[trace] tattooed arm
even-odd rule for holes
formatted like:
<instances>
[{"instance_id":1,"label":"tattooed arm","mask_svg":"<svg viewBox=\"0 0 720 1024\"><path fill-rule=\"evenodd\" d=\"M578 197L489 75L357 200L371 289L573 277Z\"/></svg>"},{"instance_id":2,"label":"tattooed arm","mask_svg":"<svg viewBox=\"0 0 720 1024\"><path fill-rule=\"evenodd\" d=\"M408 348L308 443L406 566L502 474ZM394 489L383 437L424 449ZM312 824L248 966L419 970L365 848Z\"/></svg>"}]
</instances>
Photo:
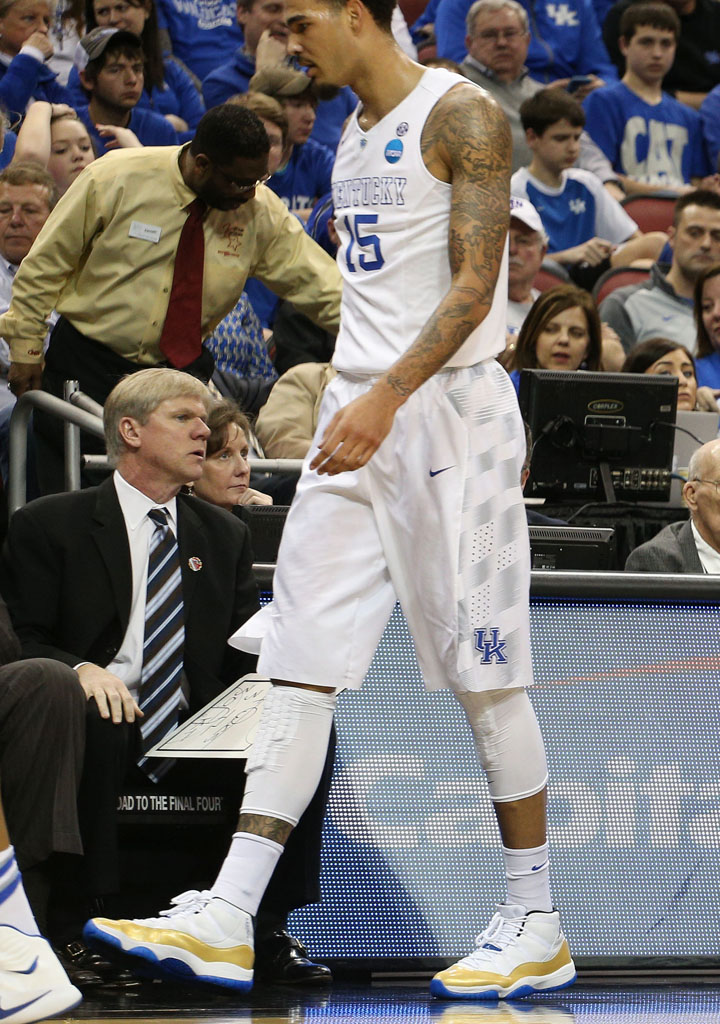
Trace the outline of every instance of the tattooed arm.
<instances>
[{"instance_id":1,"label":"tattooed arm","mask_svg":"<svg viewBox=\"0 0 720 1024\"><path fill-rule=\"evenodd\" d=\"M507 121L497 105L474 87L461 85L450 91L438 102L425 126L422 139L423 158L429 170L436 178L453 183L449 230L449 255L452 278L450 288L414 342L367 394L349 404L334 417L327 430L311 467L332 474L365 466L389 432L396 411L412 393L445 365L490 310L509 223L509 188L511 157L511 138Z\"/></svg>"}]
</instances>

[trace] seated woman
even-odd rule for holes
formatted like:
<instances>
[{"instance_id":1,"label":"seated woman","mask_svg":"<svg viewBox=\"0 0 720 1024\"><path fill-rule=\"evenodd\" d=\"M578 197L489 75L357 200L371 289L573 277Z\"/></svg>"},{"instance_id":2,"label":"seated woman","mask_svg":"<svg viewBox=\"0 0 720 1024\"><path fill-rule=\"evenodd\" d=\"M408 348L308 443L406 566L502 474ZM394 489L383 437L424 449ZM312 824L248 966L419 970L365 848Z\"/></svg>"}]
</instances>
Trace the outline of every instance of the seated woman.
<instances>
[{"instance_id":1,"label":"seated woman","mask_svg":"<svg viewBox=\"0 0 720 1024\"><path fill-rule=\"evenodd\" d=\"M260 504L267 505L272 504L272 497L249 487L250 471L248 460L250 445L250 424L246 417L235 405L228 401L222 401L210 410L207 422L211 432L207 442L206 455L202 477L194 484L194 493L202 499L233 512L238 505Z\"/></svg>"},{"instance_id":2,"label":"seated woman","mask_svg":"<svg viewBox=\"0 0 720 1024\"><path fill-rule=\"evenodd\" d=\"M572 285L560 285L541 294L533 304L520 330L514 349L505 350L503 361L517 390L522 369L539 369L573 371L581 369L595 371L601 369L601 325L595 304L589 293Z\"/></svg>"},{"instance_id":3,"label":"seated woman","mask_svg":"<svg viewBox=\"0 0 720 1024\"><path fill-rule=\"evenodd\" d=\"M701 386L706 386L714 390L717 396L720 388L720 265L715 265L702 273L697 279L694 294L694 312L697 331L697 358L696 367L698 382Z\"/></svg>"},{"instance_id":4,"label":"seated woman","mask_svg":"<svg viewBox=\"0 0 720 1024\"><path fill-rule=\"evenodd\" d=\"M651 338L637 345L628 354L622 368L622 372L675 376L679 381L677 411L719 411L710 388L698 388L695 360L687 348L670 339L660 338Z\"/></svg>"},{"instance_id":5,"label":"seated woman","mask_svg":"<svg viewBox=\"0 0 720 1024\"><path fill-rule=\"evenodd\" d=\"M70 94L60 83L56 75L45 63L53 53L53 48L48 36L51 17L51 8L48 0L0 0L0 106L12 114L22 115L31 100L44 100L57 103L70 103Z\"/></svg>"}]
</instances>

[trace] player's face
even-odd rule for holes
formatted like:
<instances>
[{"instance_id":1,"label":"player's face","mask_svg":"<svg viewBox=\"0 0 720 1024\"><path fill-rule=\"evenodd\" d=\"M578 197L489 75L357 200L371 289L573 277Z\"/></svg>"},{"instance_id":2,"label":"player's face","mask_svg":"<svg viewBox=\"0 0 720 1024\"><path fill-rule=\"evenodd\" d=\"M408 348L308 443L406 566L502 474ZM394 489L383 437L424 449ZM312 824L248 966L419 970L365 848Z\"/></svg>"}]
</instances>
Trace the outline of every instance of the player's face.
<instances>
[{"instance_id":1,"label":"player's face","mask_svg":"<svg viewBox=\"0 0 720 1024\"><path fill-rule=\"evenodd\" d=\"M476 16L473 26L472 34L466 37L466 46L470 55L502 78L511 81L519 77L527 56L530 38L517 14L507 8L493 12L483 12Z\"/></svg>"},{"instance_id":2,"label":"player's face","mask_svg":"<svg viewBox=\"0 0 720 1024\"><path fill-rule=\"evenodd\" d=\"M201 478L195 483L195 491L198 496L209 502L229 510L239 504L249 485L250 471L248 462L249 446L244 433L236 424L230 424L226 442L222 448L206 459Z\"/></svg>"},{"instance_id":3,"label":"player's face","mask_svg":"<svg viewBox=\"0 0 720 1024\"><path fill-rule=\"evenodd\" d=\"M19 264L25 257L49 215L48 190L41 184L12 185L4 184L0 188L0 252L10 263Z\"/></svg>"},{"instance_id":4,"label":"player's face","mask_svg":"<svg viewBox=\"0 0 720 1024\"><path fill-rule=\"evenodd\" d=\"M702 319L706 331L715 349L720 350L720 274L706 280L703 288L701 310Z\"/></svg>"},{"instance_id":5,"label":"player's face","mask_svg":"<svg viewBox=\"0 0 720 1024\"><path fill-rule=\"evenodd\" d=\"M557 314L548 320L539 334L536 344L536 356L538 367L542 369L574 371L579 368L587 354L590 339L586 315L582 307L571 307Z\"/></svg>"},{"instance_id":6,"label":"player's face","mask_svg":"<svg viewBox=\"0 0 720 1024\"><path fill-rule=\"evenodd\" d=\"M535 231L517 219L511 218L509 233L509 283L510 287L526 285L530 287L541 265L545 251L545 246L539 233Z\"/></svg>"},{"instance_id":7,"label":"player's face","mask_svg":"<svg viewBox=\"0 0 720 1024\"><path fill-rule=\"evenodd\" d=\"M312 132L316 117L315 107L311 100L301 97L290 97L283 100L283 107L288 120L288 142L294 145L300 145L307 141Z\"/></svg>"},{"instance_id":8,"label":"player's face","mask_svg":"<svg viewBox=\"0 0 720 1024\"><path fill-rule=\"evenodd\" d=\"M225 165L214 165L205 155L198 155L195 159L195 165L200 176L193 182L194 191L212 208L227 211L237 209L255 197L255 184L268 176L268 156L264 155L256 158L237 158Z\"/></svg>"},{"instance_id":9,"label":"player's face","mask_svg":"<svg viewBox=\"0 0 720 1024\"><path fill-rule=\"evenodd\" d=\"M530 134L528 141L534 153L548 168L557 173L574 165L579 157L582 128L573 126L566 119L562 119L546 129L542 135Z\"/></svg>"},{"instance_id":10,"label":"player's face","mask_svg":"<svg viewBox=\"0 0 720 1024\"><path fill-rule=\"evenodd\" d=\"M348 31L345 9L338 9L322 0L286 0L286 20L289 32L288 53L296 58L299 63L308 69L308 74L317 84L334 85L348 85L344 62L345 56L351 51L352 37Z\"/></svg>"},{"instance_id":11,"label":"player's face","mask_svg":"<svg viewBox=\"0 0 720 1024\"><path fill-rule=\"evenodd\" d=\"M184 483L196 481L202 473L207 441L210 431L206 424L207 412L201 398L187 396L163 400L148 417L144 424L129 418L126 422L131 423L139 444L137 450L138 461L142 463L146 477L156 482L179 487Z\"/></svg>"},{"instance_id":12,"label":"player's face","mask_svg":"<svg viewBox=\"0 0 720 1024\"><path fill-rule=\"evenodd\" d=\"M269 30L271 37L283 41L287 39L288 32L285 23L285 5L284 0L256 0L249 7L238 5L237 14L237 20L242 27L247 51L252 55L256 52L258 43L263 32Z\"/></svg>"},{"instance_id":13,"label":"player's face","mask_svg":"<svg viewBox=\"0 0 720 1024\"><path fill-rule=\"evenodd\" d=\"M18 0L5 14L0 20L0 51L10 54L16 55L29 37L36 32L48 33L50 22L50 5L42 0Z\"/></svg>"},{"instance_id":14,"label":"player's face","mask_svg":"<svg viewBox=\"0 0 720 1024\"><path fill-rule=\"evenodd\" d=\"M669 232L674 253L673 263L689 281L695 280L705 269L720 262L720 211L692 204L682 210L677 228L671 228Z\"/></svg>"},{"instance_id":15,"label":"player's face","mask_svg":"<svg viewBox=\"0 0 720 1024\"><path fill-rule=\"evenodd\" d=\"M105 104L123 111L131 111L137 104L144 88L144 64L142 58L116 54L109 56L105 65L98 73L95 80L91 85L93 97Z\"/></svg>"},{"instance_id":16,"label":"player's face","mask_svg":"<svg viewBox=\"0 0 720 1024\"><path fill-rule=\"evenodd\" d=\"M679 348L664 355L644 371L648 375L668 375L676 377L679 383L677 406L678 410L691 411L695 409L697 389L697 382L693 365L683 349Z\"/></svg>"},{"instance_id":17,"label":"player's face","mask_svg":"<svg viewBox=\"0 0 720 1024\"><path fill-rule=\"evenodd\" d=\"M643 81L649 83L660 83L671 67L675 57L676 43L674 34L669 30L647 26L640 26L629 41L619 39L620 50L625 57L627 69L635 74Z\"/></svg>"},{"instance_id":18,"label":"player's face","mask_svg":"<svg viewBox=\"0 0 720 1024\"><path fill-rule=\"evenodd\" d=\"M62 193L65 191L78 175L94 158L90 137L85 127L80 121L69 117L60 119L51 125L51 152L48 162L48 169Z\"/></svg>"}]
</instances>

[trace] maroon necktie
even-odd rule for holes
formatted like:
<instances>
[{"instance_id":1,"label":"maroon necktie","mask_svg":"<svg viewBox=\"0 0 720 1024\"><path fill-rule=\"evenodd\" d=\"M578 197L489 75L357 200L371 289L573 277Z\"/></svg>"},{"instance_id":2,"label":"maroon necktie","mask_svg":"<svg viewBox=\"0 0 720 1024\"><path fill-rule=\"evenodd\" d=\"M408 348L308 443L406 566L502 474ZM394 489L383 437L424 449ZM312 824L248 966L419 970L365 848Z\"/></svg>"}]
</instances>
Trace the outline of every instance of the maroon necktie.
<instances>
[{"instance_id":1,"label":"maroon necktie","mask_svg":"<svg viewBox=\"0 0 720 1024\"><path fill-rule=\"evenodd\" d=\"M160 349L173 367L182 368L196 360L201 354L201 326L204 250L203 218L207 208L203 200L198 197L189 206L187 219L182 229L175 258L174 272L167 313L160 340Z\"/></svg>"}]
</instances>

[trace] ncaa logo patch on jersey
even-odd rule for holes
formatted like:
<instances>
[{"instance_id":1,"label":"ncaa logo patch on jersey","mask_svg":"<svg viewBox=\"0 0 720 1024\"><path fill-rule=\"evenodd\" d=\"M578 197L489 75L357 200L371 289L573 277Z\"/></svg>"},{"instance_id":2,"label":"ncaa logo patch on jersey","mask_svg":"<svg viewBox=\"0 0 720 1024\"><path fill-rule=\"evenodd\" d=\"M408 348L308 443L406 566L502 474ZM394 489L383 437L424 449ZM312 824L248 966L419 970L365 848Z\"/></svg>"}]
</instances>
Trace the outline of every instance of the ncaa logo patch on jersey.
<instances>
[{"instance_id":1,"label":"ncaa logo patch on jersey","mask_svg":"<svg viewBox=\"0 0 720 1024\"><path fill-rule=\"evenodd\" d=\"M398 162L402 156L404 147L402 141L399 139L392 139L385 147L384 155L387 162L393 164Z\"/></svg>"}]
</instances>

